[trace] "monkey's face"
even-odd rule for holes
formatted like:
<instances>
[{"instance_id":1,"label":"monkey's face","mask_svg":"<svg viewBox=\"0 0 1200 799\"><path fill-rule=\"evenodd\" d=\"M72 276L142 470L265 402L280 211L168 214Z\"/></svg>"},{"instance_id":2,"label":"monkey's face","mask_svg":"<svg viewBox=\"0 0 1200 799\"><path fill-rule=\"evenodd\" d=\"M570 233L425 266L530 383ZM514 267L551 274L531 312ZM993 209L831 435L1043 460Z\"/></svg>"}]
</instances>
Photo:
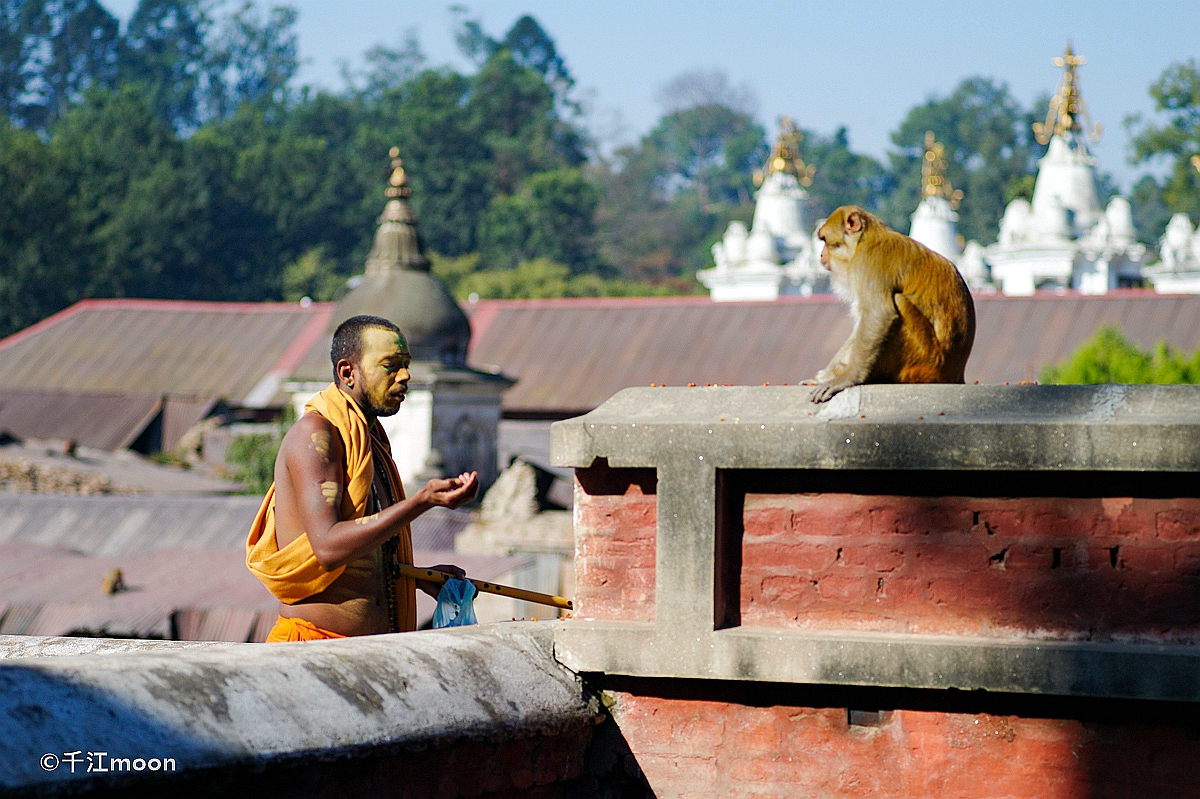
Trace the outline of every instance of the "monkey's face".
<instances>
[{"instance_id":1,"label":"monkey's face","mask_svg":"<svg viewBox=\"0 0 1200 799\"><path fill-rule=\"evenodd\" d=\"M832 272L842 268L853 259L860 239L865 227L865 218L859 209L852 207L843 207L834 211L818 231L818 237L823 243L820 259L822 266Z\"/></svg>"}]
</instances>

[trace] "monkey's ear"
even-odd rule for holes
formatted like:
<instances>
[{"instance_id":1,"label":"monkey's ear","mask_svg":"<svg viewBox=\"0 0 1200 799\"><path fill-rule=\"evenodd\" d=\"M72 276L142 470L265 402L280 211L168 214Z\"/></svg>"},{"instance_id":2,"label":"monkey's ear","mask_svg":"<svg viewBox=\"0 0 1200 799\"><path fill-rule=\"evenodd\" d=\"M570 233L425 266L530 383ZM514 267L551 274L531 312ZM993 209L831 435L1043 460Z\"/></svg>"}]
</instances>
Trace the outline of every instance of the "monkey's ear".
<instances>
[{"instance_id":1,"label":"monkey's ear","mask_svg":"<svg viewBox=\"0 0 1200 799\"><path fill-rule=\"evenodd\" d=\"M856 210L848 213L845 218L844 227L846 234L853 234L861 232L865 226L865 219L861 212Z\"/></svg>"}]
</instances>

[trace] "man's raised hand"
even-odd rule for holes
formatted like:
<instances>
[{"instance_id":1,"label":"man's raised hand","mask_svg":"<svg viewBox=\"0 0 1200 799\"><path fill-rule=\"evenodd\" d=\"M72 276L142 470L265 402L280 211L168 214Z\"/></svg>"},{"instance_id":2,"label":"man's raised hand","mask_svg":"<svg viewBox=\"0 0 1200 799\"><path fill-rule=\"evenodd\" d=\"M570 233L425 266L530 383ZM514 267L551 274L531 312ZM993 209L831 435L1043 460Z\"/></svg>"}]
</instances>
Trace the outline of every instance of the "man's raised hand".
<instances>
[{"instance_id":1,"label":"man's raised hand","mask_svg":"<svg viewBox=\"0 0 1200 799\"><path fill-rule=\"evenodd\" d=\"M429 481L423 490L427 493L426 499L430 504L449 508L456 508L469 501L475 497L478 491L478 472L463 472L460 476L443 479L436 479Z\"/></svg>"}]
</instances>

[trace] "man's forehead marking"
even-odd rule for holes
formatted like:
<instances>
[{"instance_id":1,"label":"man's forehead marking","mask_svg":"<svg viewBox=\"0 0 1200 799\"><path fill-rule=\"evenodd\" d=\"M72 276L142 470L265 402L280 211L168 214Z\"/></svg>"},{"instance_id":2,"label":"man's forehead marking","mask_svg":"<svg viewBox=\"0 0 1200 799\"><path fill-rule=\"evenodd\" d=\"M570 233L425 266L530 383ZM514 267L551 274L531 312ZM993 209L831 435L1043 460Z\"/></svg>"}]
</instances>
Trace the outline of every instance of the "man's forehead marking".
<instances>
[{"instance_id":1,"label":"man's forehead marking","mask_svg":"<svg viewBox=\"0 0 1200 799\"><path fill-rule=\"evenodd\" d=\"M368 328L369 331L379 331L380 335L375 340L381 345L385 341L395 346L406 354L410 353L407 340L403 333L398 331L393 331L389 328L377 327Z\"/></svg>"}]
</instances>

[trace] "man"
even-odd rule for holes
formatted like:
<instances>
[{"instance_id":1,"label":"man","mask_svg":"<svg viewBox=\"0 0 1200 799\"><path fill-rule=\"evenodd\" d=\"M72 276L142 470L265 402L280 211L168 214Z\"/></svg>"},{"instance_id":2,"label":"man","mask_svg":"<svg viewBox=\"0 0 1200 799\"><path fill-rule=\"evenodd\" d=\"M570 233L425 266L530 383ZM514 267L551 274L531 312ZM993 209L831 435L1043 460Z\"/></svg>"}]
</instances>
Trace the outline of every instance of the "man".
<instances>
[{"instance_id":1,"label":"man","mask_svg":"<svg viewBox=\"0 0 1200 799\"><path fill-rule=\"evenodd\" d=\"M411 521L433 506L456 508L476 496L479 476L473 471L454 478L433 480L406 499L386 435L376 420L397 413L408 389L410 357L405 337L392 322L376 316L355 316L342 323L334 334L331 352L335 381L306 404L305 413L284 436L276 462L273 481L252 528L247 545L247 566L282 601L279 619L267 642L315 640L416 629L416 586L436 597L439 585L398 576L397 563L412 564ZM464 576L459 568L441 564L435 568Z\"/></svg>"}]
</instances>

